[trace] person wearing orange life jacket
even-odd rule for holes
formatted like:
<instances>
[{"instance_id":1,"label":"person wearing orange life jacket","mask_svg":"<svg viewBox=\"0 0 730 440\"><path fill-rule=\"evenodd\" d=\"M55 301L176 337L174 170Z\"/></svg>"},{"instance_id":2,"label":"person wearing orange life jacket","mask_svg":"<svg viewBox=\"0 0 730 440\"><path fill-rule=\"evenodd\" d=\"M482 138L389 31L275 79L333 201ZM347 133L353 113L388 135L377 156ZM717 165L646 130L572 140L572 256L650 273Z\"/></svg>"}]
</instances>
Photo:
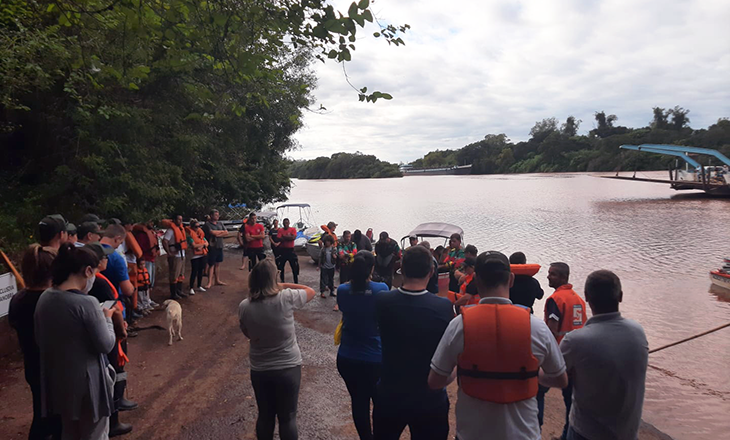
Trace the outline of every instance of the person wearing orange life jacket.
<instances>
[{"instance_id":1,"label":"person wearing orange life jacket","mask_svg":"<svg viewBox=\"0 0 730 440\"><path fill-rule=\"evenodd\" d=\"M189 286L189 295L195 295L194 285L197 278L197 289L205 293L206 289L202 287L202 279L206 264L206 256L208 253L208 242L205 237L205 234L200 225L197 219L190 219L190 228L186 228L187 237L189 248L192 252L191 263L191 272Z\"/></svg>"},{"instance_id":2,"label":"person wearing orange life jacket","mask_svg":"<svg viewBox=\"0 0 730 440\"><path fill-rule=\"evenodd\" d=\"M478 305L465 307L462 314L450 322L432 358L428 383L433 390L442 388L458 377L459 381L458 400L456 406L456 436L461 440L491 439L506 440L536 440L540 438L540 429L536 419L538 384L554 387L564 387L568 382L565 365L556 340L544 322L530 314L525 307L513 305L509 299L509 289L514 280L507 257L495 250L479 254L476 262L475 281L481 299Z\"/></svg>"},{"instance_id":3,"label":"person wearing orange life jacket","mask_svg":"<svg viewBox=\"0 0 730 440\"><path fill-rule=\"evenodd\" d=\"M151 284L149 272L146 267L146 262L143 257L137 260L138 267L137 276L138 293L139 297L140 309L144 315L149 315L155 307L152 304L150 297Z\"/></svg>"},{"instance_id":4,"label":"person wearing orange life jacket","mask_svg":"<svg viewBox=\"0 0 730 440\"><path fill-rule=\"evenodd\" d=\"M515 274L515 282L513 286L510 290L510 300L515 304L520 304L530 308L531 313L533 313L532 307L535 301L543 298L544 294L539 282L533 276L540 270L540 266L535 264L528 265L525 254L521 252L515 252L509 257L513 273Z\"/></svg>"},{"instance_id":5,"label":"person wearing orange life jacket","mask_svg":"<svg viewBox=\"0 0 730 440\"><path fill-rule=\"evenodd\" d=\"M573 290L573 286L569 284L570 268L566 263L557 262L550 265L547 278L549 283L549 287L554 288L555 292L549 297L545 305L544 314L544 319L556 340L559 344L565 335L572 331L583 327L586 321L586 305L582 298ZM572 380L562 391L563 397L566 408L565 422L561 440L566 440L569 427L569 416L572 403ZM541 427L543 423L544 405L544 397L549 388L540 387L537 398L538 404L538 420Z\"/></svg>"},{"instance_id":6,"label":"person wearing orange life jacket","mask_svg":"<svg viewBox=\"0 0 730 440\"><path fill-rule=\"evenodd\" d=\"M476 258L470 256L465 258L462 268L462 274L459 280L459 294L454 293L454 300L453 300L455 306L475 305L479 303L479 298L474 285L473 281L475 274L475 270ZM449 292L450 297L453 292Z\"/></svg>"},{"instance_id":7,"label":"person wearing orange life jacket","mask_svg":"<svg viewBox=\"0 0 730 440\"><path fill-rule=\"evenodd\" d=\"M146 268L149 273L150 279L150 290L155 284L155 279L156 271L155 260L160 254L160 249L157 236L155 232L154 221L149 220L145 223L139 223L134 226L132 231L136 239L142 250Z\"/></svg>"},{"instance_id":8,"label":"person wearing orange life jacket","mask_svg":"<svg viewBox=\"0 0 730 440\"><path fill-rule=\"evenodd\" d=\"M170 223L168 228L163 237L162 243L165 250L168 255L169 277L171 299L180 299L188 296L183 290L185 252L188 246L187 239L183 225L181 215L174 216L174 221Z\"/></svg>"},{"instance_id":9,"label":"person wearing orange life jacket","mask_svg":"<svg viewBox=\"0 0 730 440\"><path fill-rule=\"evenodd\" d=\"M142 257L143 253L140 246L132 232L134 224L135 223L125 220L121 222L121 223L125 230L126 234L124 241L121 246L121 249L127 263L129 278L135 289L131 298L131 308L136 316L132 316L135 318L141 317L141 311L139 310L139 306L137 278L137 259Z\"/></svg>"},{"instance_id":10,"label":"person wearing orange life jacket","mask_svg":"<svg viewBox=\"0 0 730 440\"><path fill-rule=\"evenodd\" d=\"M337 236L335 232L337 226L338 226L335 222L331 221L325 225L321 225L320 227L324 232L325 234L329 235L333 238L334 242L333 246L336 248L338 245L338 241ZM320 241L320 245L322 245L321 239Z\"/></svg>"},{"instance_id":11,"label":"person wearing orange life jacket","mask_svg":"<svg viewBox=\"0 0 730 440\"><path fill-rule=\"evenodd\" d=\"M113 393L114 407L110 419L109 434L114 436L126 434L132 430L132 425L119 422L119 410L129 410L137 408L137 403L124 398L127 382L127 374L124 367L129 360L127 356L127 327L122 314L122 306L118 292L110 280L104 276L101 272L106 269L108 262L108 256L115 252L112 248L102 246L98 243L90 243L85 246L94 251L100 257L99 272L88 295L95 297L101 303L108 301L117 301L112 308L114 312L112 319L117 343L113 350L107 354L108 361L117 373Z\"/></svg>"}]
</instances>

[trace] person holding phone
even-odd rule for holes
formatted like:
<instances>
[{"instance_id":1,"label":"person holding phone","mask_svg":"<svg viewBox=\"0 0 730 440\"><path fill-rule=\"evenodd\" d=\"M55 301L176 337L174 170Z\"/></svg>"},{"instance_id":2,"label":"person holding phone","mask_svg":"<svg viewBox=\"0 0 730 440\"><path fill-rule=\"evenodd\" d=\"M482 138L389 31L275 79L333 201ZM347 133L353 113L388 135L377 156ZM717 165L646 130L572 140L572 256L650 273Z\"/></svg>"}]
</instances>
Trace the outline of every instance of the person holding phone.
<instances>
[{"instance_id":1,"label":"person holding phone","mask_svg":"<svg viewBox=\"0 0 730 440\"><path fill-rule=\"evenodd\" d=\"M115 372L108 365L106 356L114 347L116 341L112 317L114 311L99 307L96 299L88 295L94 283L100 262L99 256L89 248L78 248L71 244L66 243L60 246L58 256L52 263L52 286L41 295L35 313L35 333L41 360L41 391L44 415L61 415L63 438L106 439L108 435L109 418L113 410L113 388Z\"/></svg>"}]
</instances>

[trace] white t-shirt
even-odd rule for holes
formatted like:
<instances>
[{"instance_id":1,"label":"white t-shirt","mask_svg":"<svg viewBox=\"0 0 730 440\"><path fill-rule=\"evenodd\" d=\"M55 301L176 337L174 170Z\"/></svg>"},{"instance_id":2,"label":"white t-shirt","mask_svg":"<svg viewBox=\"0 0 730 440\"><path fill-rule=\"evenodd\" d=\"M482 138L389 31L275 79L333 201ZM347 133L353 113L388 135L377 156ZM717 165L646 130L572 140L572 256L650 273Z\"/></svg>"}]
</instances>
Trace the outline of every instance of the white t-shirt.
<instances>
[{"instance_id":1,"label":"white t-shirt","mask_svg":"<svg viewBox=\"0 0 730 440\"><path fill-rule=\"evenodd\" d=\"M284 369L301 365L302 359L295 332L293 311L304 307L307 302L307 295L305 290L283 289L276 295L252 302L248 298L242 301L239 306L239 321L241 330L250 337L250 365L252 370L259 371Z\"/></svg>"},{"instance_id":2,"label":"white t-shirt","mask_svg":"<svg viewBox=\"0 0 730 440\"><path fill-rule=\"evenodd\" d=\"M165 233L163 237L163 239L168 241L169 244L176 244L177 242L176 243L174 232L172 228L168 228ZM181 249L177 251L178 252L173 251L173 255L176 257L181 258L185 258L185 251ZM179 248L175 247L171 249L173 249L177 250Z\"/></svg>"},{"instance_id":3,"label":"white t-shirt","mask_svg":"<svg viewBox=\"0 0 730 440\"><path fill-rule=\"evenodd\" d=\"M541 435L537 417L538 411L536 397L509 404L501 404L479 400L467 395L459 388L456 407L457 435L460 440L479 440L487 438L491 440L539 440ZM537 359L546 377L558 377L566 371L565 363L557 342L547 326L541 319L531 315L532 353ZM432 358L431 368L440 375L449 376L457 364L459 355L463 352L464 346L463 319L461 315L450 322ZM481 299L480 303L503 304L511 304L510 299L490 297Z\"/></svg>"},{"instance_id":4,"label":"white t-shirt","mask_svg":"<svg viewBox=\"0 0 730 440\"><path fill-rule=\"evenodd\" d=\"M128 248L126 244L126 241L123 241L119 247L115 250L125 257L126 262L129 264L135 264L137 263L137 259L133 252L131 252Z\"/></svg>"}]
</instances>

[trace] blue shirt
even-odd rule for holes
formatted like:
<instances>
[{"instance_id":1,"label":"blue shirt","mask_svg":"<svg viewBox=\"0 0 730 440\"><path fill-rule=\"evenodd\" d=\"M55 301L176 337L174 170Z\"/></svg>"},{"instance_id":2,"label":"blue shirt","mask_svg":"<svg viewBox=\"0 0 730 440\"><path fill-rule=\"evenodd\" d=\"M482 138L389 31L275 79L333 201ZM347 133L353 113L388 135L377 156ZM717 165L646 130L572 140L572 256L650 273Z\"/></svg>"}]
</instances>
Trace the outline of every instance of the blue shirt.
<instances>
[{"instance_id":1,"label":"blue shirt","mask_svg":"<svg viewBox=\"0 0 730 440\"><path fill-rule=\"evenodd\" d=\"M350 359L367 362L381 363L382 358L380 337L375 312L375 299L381 293L389 290L386 284L371 281L365 291L355 293L351 291L351 283L341 284L337 290L337 301L339 308L343 315L342 337L338 355Z\"/></svg>"},{"instance_id":2,"label":"blue shirt","mask_svg":"<svg viewBox=\"0 0 730 440\"><path fill-rule=\"evenodd\" d=\"M120 289L121 282L129 280L128 269L127 262L123 256L116 252L113 252L107 256L108 260L107 269L101 272L115 287L120 297L123 295L121 288ZM121 301L124 307L123 314L126 319L126 308L124 305L124 301ZM111 246L103 243L101 244L106 248L111 248Z\"/></svg>"}]
</instances>

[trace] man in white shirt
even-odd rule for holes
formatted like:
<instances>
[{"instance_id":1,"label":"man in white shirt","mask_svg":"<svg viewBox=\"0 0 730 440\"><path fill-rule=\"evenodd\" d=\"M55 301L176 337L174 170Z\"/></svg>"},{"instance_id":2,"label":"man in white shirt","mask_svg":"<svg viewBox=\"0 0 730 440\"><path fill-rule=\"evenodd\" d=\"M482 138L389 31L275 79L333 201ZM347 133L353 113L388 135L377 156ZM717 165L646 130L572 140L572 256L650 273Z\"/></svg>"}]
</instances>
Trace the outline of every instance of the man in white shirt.
<instances>
[{"instance_id":1,"label":"man in white shirt","mask_svg":"<svg viewBox=\"0 0 730 440\"><path fill-rule=\"evenodd\" d=\"M538 382L544 386L563 388L568 382L565 365L556 340L542 320L529 313L529 309L513 305L509 299L509 292L514 280L507 257L498 252L490 251L479 255L476 262L475 280L481 300L479 305L468 307L449 324L432 359L428 385L435 389L443 387L459 376L460 383L456 408L457 438L461 440L493 439L516 440L539 440L541 435L537 417L537 405L536 398Z\"/></svg>"}]
</instances>

